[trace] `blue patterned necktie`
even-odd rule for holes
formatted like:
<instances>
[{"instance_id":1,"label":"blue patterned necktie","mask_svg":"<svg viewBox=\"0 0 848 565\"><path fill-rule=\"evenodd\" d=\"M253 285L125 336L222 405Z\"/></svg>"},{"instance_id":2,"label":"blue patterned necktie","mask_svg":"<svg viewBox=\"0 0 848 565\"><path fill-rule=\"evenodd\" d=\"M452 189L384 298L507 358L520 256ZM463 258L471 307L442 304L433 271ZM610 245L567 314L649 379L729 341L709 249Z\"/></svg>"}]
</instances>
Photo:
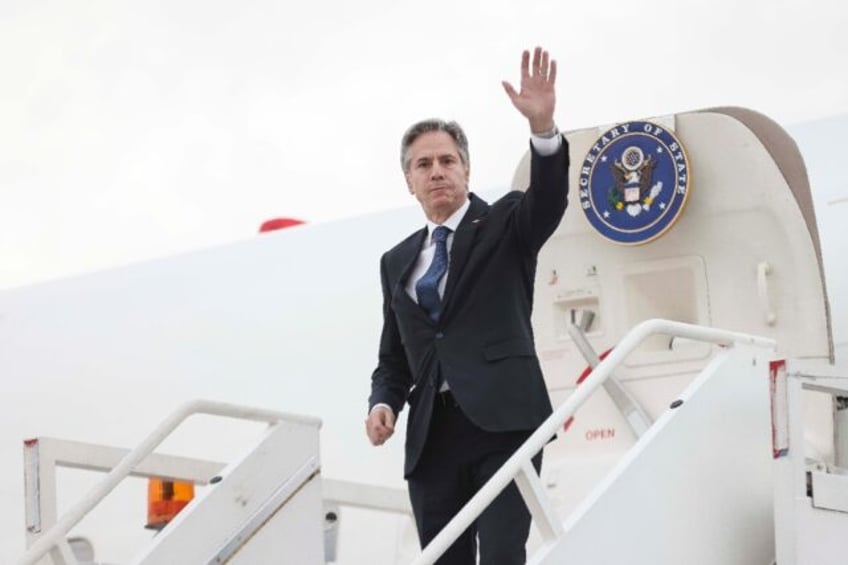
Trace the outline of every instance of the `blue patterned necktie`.
<instances>
[{"instance_id":1,"label":"blue patterned necktie","mask_svg":"<svg viewBox=\"0 0 848 565\"><path fill-rule=\"evenodd\" d=\"M448 257L446 241L451 230L444 226L437 226L432 234L432 238L435 243L435 251L432 262L426 272L417 282L415 286L418 303L428 314L431 320L435 322L439 319L442 304L438 289L440 280L447 271Z\"/></svg>"}]
</instances>

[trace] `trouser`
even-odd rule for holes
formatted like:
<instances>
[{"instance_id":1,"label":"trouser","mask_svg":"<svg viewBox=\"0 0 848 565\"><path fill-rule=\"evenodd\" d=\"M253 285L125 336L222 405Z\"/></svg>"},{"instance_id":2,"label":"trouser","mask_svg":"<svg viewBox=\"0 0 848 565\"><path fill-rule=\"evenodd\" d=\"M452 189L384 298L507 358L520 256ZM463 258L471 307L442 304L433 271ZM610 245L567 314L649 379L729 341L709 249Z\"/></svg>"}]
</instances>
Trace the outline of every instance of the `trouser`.
<instances>
[{"instance_id":1,"label":"trouser","mask_svg":"<svg viewBox=\"0 0 848 565\"><path fill-rule=\"evenodd\" d=\"M436 395L430 428L421 458L408 478L409 494L422 548L427 545L530 435L530 431L506 432L486 432L468 420L448 392ZM476 563L478 539L481 565L522 564L526 559L525 546L529 530L531 518L515 483L511 483L456 541L438 561L438 565L472 565ZM534 466L539 473L542 459L541 451L533 459Z\"/></svg>"}]
</instances>

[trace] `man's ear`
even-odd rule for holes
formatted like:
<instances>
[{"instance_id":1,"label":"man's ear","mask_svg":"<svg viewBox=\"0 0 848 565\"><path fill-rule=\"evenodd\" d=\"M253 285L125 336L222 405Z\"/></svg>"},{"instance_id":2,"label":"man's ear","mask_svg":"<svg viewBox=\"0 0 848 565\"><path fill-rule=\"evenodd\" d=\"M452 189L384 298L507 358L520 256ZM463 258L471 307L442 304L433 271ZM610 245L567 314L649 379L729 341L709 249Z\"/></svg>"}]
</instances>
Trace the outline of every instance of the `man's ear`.
<instances>
[{"instance_id":1,"label":"man's ear","mask_svg":"<svg viewBox=\"0 0 848 565\"><path fill-rule=\"evenodd\" d=\"M414 192L411 181L410 182L410 177L408 173L405 173L404 176L407 186L408 190L410 194L414 194Z\"/></svg>"}]
</instances>

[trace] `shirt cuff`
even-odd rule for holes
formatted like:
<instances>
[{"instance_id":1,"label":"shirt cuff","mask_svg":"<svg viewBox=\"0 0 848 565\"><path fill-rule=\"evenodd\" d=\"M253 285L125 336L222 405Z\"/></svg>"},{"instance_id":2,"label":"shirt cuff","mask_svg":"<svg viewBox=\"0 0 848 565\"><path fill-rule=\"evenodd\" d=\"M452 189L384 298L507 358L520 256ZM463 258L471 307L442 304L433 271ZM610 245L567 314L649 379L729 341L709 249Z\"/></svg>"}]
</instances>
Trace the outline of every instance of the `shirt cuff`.
<instances>
[{"instance_id":1,"label":"shirt cuff","mask_svg":"<svg viewBox=\"0 0 848 565\"><path fill-rule=\"evenodd\" d=\"M369 415L374 412L375 409L379 407L383 407L387 408L394 416L394 411L391 407L391 406L385 403L378 403L371 407L371 408L369 412Z\"/></svg>"},{"instance_id":2,"label":"shirt cuff","mask_svg":"<svg viewBox=\"0 0 848 565\"><path fill-rule=\"evenodd\" d=\"M537 136L531 133L530 140L537 153L541 156L549 156L554 154L559 150L562 145L562 137L559 133L549 138Z\"/></svg>"}]
</instances>

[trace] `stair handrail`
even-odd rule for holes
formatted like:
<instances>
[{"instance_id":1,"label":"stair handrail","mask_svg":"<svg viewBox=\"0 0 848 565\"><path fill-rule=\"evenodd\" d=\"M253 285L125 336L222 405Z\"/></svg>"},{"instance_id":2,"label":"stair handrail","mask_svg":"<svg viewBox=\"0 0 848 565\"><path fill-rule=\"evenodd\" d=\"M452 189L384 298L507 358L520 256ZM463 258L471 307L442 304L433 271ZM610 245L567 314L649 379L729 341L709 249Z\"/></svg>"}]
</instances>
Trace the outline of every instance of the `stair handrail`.
<instances>
[{"instance_id":1,"label":"stair handrail","mask_svg":"<svg viewBox=\"0 0 848 565\"><path fill-rule=\"evenodd\" d=\"M264 409L206 400L193 400L183 404L162 421L147 437L132 450L85 496L70 509L50 528L33 543L19 561L19 565L33 565L55 547L62 543L70 530L75 526L149 455L189 416L201 414L261 422L275 425L286 422L310 426L320 427L322 421L318 418Z\"/></svg>"},{"instance_id":2,"label":"stair handrail","mask_svg":"<svg viewBox=\"0 0 848 565\"><path fill-rule=\"evenodd\" d=\"M739 343L774 350L777 341L769 338L703 326L661 319L649 319L635 326L600 364L594 368L591 374L536 430L421 552L412 565L431 565L438 559L509 484L523 474L523 480L539 480L532 473L531 459L560 431L561 427L604 382L618 365L644 341L651 336L659 334L707 342L729 347ZM519 490L535 520L542 519L543 538L558 538L562 533L562 525L550 523L555 517L543 500L527 500L527 492L532 490L535 497L546 496L542 488L526 489L519 483Z\"/></svg>"}]
</instances>

